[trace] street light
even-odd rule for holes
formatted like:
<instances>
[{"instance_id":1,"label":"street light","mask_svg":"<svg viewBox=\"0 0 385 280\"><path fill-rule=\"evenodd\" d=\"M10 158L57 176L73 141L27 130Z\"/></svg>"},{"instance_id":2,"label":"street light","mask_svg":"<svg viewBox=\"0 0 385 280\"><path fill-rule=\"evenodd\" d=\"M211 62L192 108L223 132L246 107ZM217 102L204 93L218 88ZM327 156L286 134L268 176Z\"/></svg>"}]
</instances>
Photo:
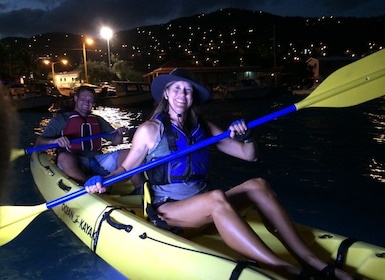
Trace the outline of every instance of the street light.
<instances>
[{"instance_id":1,"label":"street light","mask_svg":"<svg viewBox=\"0 0 385 280\"><path fill-rule=\"evenodd\" d=\"M85 44L87 43L89 45L93 44L93 39L89 38L85 38L87 39L83 40L83 59L84 65L85 77L86 83L89 83L88 78L87 64L86 51Z\"/></svg>"},{"instance_id":2,"label":"street light","mask_svg":"<svg viewBox=\"0 0 385 280\"><path fill-rule=\"evenodd\" d=\"M102 27L100 33L102 37L103 38L107 40L108 54L108 67L111 67L110 47L109 41L111 38L113 34L113 30L107 27Z\"/></svg>"},{"instance_id":3,"label":"street light","mask_svg":"<svg viewBox=\"0 0 385 280\"><path fill-rule=\"evenodd\" d=\"M56 82L55 75L54 65L58 63L63 63L65 66L68 62L68 60L64 59L61 60L56 62L52 62L48 60L44 60L44 62L47 66L50 62L51 63L51 67L52 75L53 85L56 86Z\"/></svg>"}]
</instances>

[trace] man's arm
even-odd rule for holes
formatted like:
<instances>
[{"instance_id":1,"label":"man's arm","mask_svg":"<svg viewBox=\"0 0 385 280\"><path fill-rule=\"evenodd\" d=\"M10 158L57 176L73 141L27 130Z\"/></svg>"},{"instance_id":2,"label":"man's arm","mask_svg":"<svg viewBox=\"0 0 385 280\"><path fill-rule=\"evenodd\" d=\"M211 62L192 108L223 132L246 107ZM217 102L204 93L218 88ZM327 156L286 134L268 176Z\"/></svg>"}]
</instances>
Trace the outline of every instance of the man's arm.
<instances>
[{"instance_id":1,"label":"man's arm","mask_svg":"<svg viewBox=\"0 0 385 280\"><path fill-rule=\"evenodd\" d=\"M50 144L57 143L62 147L69 145L69 141L67 137L63 137L61 136L61 132L65 125L66 121L65 122L65 117L60 114L53 118L52 118L40 136L36 139L35 146L47 145Z\"/></svg>"}]
</instances>

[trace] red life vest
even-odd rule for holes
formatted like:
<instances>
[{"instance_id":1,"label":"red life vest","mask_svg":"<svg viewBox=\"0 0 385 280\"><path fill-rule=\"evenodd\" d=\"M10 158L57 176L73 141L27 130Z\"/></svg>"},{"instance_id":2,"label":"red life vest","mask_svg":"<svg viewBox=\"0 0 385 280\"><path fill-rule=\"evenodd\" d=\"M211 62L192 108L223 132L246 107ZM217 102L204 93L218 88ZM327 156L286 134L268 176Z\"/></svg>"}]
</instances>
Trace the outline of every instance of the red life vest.
<instances>
[{"instance_id":1,"label":"red life vest","mask_svg":"<svg viewBox=\"0 0 385 280\"><path fill-rule=\"evenodd\" d=\"M97 118L97 116L90 114L85 118L80 115L75 111L70 113L70 115L67 121L66 125L62 131L62 136L68 136L69 140L78 138L85 137L101 133L101 128ZM72 144L68 147L66 149L70 152L93 151L97 151L101 150L102 144L101 138L99 138Z\"/></svg>"}]
</instances>

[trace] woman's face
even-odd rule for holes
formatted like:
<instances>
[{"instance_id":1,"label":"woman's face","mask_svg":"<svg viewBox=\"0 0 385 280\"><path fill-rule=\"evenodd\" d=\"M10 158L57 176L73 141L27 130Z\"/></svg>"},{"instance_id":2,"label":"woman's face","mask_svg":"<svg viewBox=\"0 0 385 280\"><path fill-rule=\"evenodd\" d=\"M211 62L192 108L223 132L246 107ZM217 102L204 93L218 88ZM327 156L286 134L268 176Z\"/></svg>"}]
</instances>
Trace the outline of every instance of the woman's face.
<instances>
[{"instance_id":1,"label":"woman's face","mask_svg":"<svg viewBox=\"0 0 385 280\"><path fill-rule=\"evenodd\" d=\"M169 104L173 109L176 113L180 113L180 114L184 112L192 105L193 101L193 87L190 83L183 81L177 81L168 86L168 87L165 93L165 98L168 100Z\"/></svg>"}]
</instances>

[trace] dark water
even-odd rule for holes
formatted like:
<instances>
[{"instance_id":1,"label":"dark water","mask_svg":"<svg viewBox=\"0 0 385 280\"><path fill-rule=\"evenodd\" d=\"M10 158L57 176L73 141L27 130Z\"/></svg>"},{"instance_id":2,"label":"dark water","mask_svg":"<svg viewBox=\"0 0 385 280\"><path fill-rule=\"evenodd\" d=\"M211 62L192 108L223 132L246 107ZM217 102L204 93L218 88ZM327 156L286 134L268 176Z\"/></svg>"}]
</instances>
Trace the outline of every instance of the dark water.
<instances>
[{"instance_id":1,"label":"dark water","mask_svg":"<svg viewBox=\"0 0 385 280\"><path fill-rule=\"evenodd\" d=\"M220 154L213 150L211 177L211 182L217 186L226 187L237 184L251 177L262 176L269 180L283 203L296 222L323 229L385 247L385 205L383 201L385 197L385 118L384 114L385 99L377 99L351 108L318 108L304 109L259 126L256 130L260 144L260 160L255 163L248 163ZM93 253L77 239L51 211L45 211L36 218L16 239L0 248L0 279L122 279L117 272ZM272 99L228 102L215 101L204 108L204 115L225 128L234 120L242 118L252 120L292 104L303 98L289 95ZM36 205L44 202L34 185L29 168L29 159L26 155L15 162L13 174L6 187L8 195L1 198L1 203L11 205ZM21 121L19 147L29 147L36 137L34 128L39 128L41 122L47 121L53 114L46 112L20 112L19 116ZM120 111L106 109L100 111L113 123L121 123L131 127L139 123L147 116L149 109L127 109Z\"/></svg>"}]
</instances>

